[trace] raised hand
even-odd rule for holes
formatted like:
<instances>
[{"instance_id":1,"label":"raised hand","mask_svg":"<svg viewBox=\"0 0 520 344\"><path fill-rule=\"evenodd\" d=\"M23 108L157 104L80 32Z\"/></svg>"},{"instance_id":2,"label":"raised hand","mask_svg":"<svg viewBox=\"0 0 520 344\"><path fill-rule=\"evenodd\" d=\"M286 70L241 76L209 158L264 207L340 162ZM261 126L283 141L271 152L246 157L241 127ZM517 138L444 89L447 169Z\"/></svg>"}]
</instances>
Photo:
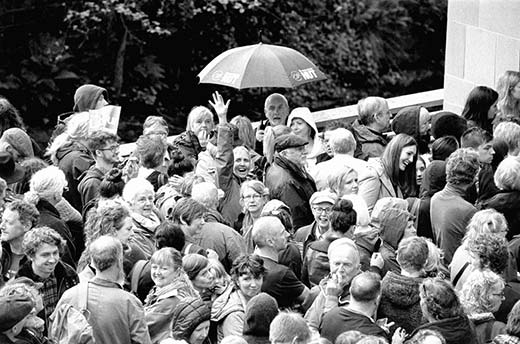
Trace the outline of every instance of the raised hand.
<instances>
[{"instance_id":1,"label":"raised hand","mask_svg":"<svg viewBox=\"0 0 520 344\"><path fill-rule=\"evenodd\" d=\"M217 91L212 94L213 102L210 99L209 103L213 108L217 114L217 115L219 119L219 123L222 124L227 122L227 112L229 107L230 101L231 100L227 100L225 103L223 98L218 91Z\"/></svg>"}]
</instances>

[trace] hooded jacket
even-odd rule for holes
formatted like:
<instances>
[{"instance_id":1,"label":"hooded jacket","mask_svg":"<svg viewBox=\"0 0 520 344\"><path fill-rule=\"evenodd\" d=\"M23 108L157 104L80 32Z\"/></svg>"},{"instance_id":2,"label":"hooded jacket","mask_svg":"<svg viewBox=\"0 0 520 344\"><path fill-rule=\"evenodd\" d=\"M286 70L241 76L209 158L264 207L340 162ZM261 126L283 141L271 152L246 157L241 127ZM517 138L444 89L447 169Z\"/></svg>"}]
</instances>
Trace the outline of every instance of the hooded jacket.
<instances>
[{"instance_id":1,"label":"hooded jacket","mask_svg":"<svg viewBox=\"0 0 520 344\"><path fill-rule=\"evenodd\" d=\"M425 329L435 330L440 332L445 339L447 344L472 344L479 343L476 335L474 326L465 314L461 316L440 320L424 324L416 328L414 332L409 336L412 337L420 330Z\"/></svg>"},{"instance_id":2,"label":"hooded jacket","mask_svg":"<svg viewBox=\"0 0 520 344\"><path fill-rule=\"evenodd\" d=\"M86 84L79 87L76 91L74 97L74 104L73 111L78 112L87 111L91 109L95 109L98 101L102 95L106 99L108 98L108 94L106 89L95 85L90 84Z\"/></svg>"},{"instance_id":3,"label":"hooded jacket","mask_svg":"<svg viewBox=\"0 0 520 344\"><path fill-rule=\"evenodd\" d=\"M312 151L307 156L307 162L312 171L312 166L316 165L316 157L324 152L324 151L321 139L318 136L318 130L314 119L309 109L307 108L295 108L290 114L287 123L290 127L293 119L298 118L304 121L314 132L314 143Z\"/></svg>"},{"instance_id":4,"label":"hooded jacket","mask_svg":"<svg viewBox=\"0 0 520 344\"><path fill-rule=\"evenodd\" d=\"M385 136L381 133L375 131L366 126L361 124L357 120L352 127L352 132L355 138L357 143L361 144L362 155L355 154L355 158L366 160L370 158L374 158L382 156L383 151L388 143L388 141Z\"/></svg>"},{"instance_id":5,"label":"hooded jacket","mask_svg":"<svg viewBox=\"0 0 520 344\"><path fill-rule=\"evenodd\" d=\"M235 335L240 336L242 335L247 303L244 297L240 295L239 291L235 289L234 284L231 282L226 290L214 300L211 309L211 321L217 324L217 342L220 343L223 338L230 335Z\"/></svg>"},{"instance_id":6,"label":"hooded jacket","mask_svg":"<svg viewBox=\"0 0 520 344\"><path fill-rule=\"evenodd\" d=\"M397 134L403 133L413 137L417 141L418 145L419 154L424 154L429 152L428 144L429 142L429 135L421 135L420 130L420 106L412 106L410 107L406 107L400 110L392 120L392 130Z\"/></svg>"},{"instance_id":7,"label":"hooded jacket","mask_svg":"<svg viewBox=\"0 0 520 344\"><path fill-rule=\"evenodd\" d=\"M67 199L72 206L81 213L83 205L81 201L81 196L78 190L78 185L80 181L80 177L94 162L87 148L78 142L69 142L57 150L56 154L56 158L58 161L58 166L64 173L68 183L68 191L63 192L63 197Z\"/></svg>"},{"instance_id":8,"label":"hooded jacket","mask_svg":"<svg viewBox=\"0 0 520 344\"><path fill-rule=\"evenodd\" d=\"M311 176L305 171L289 160L279 155L274 158L274 162L267 171L265 177L265 186L269 189L271 198L280 200L290 207L293 218L293 222L294 228L302 227L313 222L314 218L309 204L309 200L313 193L317 191L315 183Z\"/></svg>"},{"instance_id":9,"label":"hooded jacket","mask_svg":"<svg viewBox=\"0 0 520 344\"><path fill-rule=\"evenodd\" d=\"M78 190L80 194L83 208L92 200L99 196L99 192L100 184L105 174L94 165L92 165L89 169L82 173L79 179Z\"/></svg>"},{"instance_id":10,"label":"hooded jacket","mask_svg":"<svg viewBox=\"0 0 520 344\"><path fill-rule=\"evenodd\" d=\"M423 323L422 318L422 313L420 305L419 287L423 280L422 278L416 278L404 276L391 271L385 275L382 281L382 294L378 312L378 317L382 318L386 317L395 323L394 328L401 327L409 334L417 327Z\"/></svg>"},{"instance_id":11,"label":"hooded jacket","mask_svg":"<svg viewBox=\"0 0 520 344\"><path fill-rule=\"evenodd\" d=\"M205 321L209 321L211 312L209 307L199 298L185 298L177 304L171 315L172 323L172 337L175 339L189 341L191 335L198 325Z\"/></svg>"}]
</instances>

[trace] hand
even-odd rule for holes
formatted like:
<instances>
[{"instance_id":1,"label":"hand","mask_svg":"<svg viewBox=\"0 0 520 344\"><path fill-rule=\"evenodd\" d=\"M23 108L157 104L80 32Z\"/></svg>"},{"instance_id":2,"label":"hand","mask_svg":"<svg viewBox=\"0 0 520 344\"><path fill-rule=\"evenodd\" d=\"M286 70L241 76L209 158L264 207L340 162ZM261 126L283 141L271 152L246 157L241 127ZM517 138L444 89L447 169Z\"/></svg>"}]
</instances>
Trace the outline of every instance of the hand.
<instances>
[{"instance_id":1,"label":"hand","mask_svg":"<svg viewBox=\"0 0 520 344\"><path fill-rule=\"evenodd\" d=\"M224 100L222 96L217 91L213 93L212 98L213 98L213 102L209 101L209 103L213 108L217 114L219 119L219 124L223 124L227 122L227 112L229 107L230 101L231 100L227 100L227 102L224 102Z\"/></svg>"},{"instance_id":2,"label":"hand","mask_svg":"<svg viewBox=\"0 0 520 344\"><path fill-rule=\"evenodd\" d=\"M175 190L180 190L180 187L183 181L184 181L184 177L176 175L173 175L173 176L169 178L169 183L173 186Z\"/></svg>"},{"instance_id":3,"label":"hand","mask_svg":"<svg viewBox=\"0 0 520 344\"><path fill-rule=\"evenodd\" d=\"M393 322L388 322L388 319L386 318L382 318L384 319L378 319L376 322L376 324L382 328L385 332L390 333L390 328L396 324Z\"/></svg>"},{"instance_id":4,"label":"hand","mask_svg":"<svg viewBox=\"0 0 520 344\"><path fill-rule=\"evenodd\" d=\"M330 278L327 282L325 290L325 294L328 296L334 296L338 297L341 295L342 289L340 286L339 279L337 275L333 273L332 273Z\"/></svg>"},{"instance_id":5,"label":"hand","mask_svg":"<svg viewBox=\"0 0 520 344\"><path fill-rule=\"evenodd\" d=\"M380 252L374 252L372 255L370 263L370 266L375 266L379 268L380 269L382 269L384 265L384 260Z\"/></svg>"},{"instance_id":6,"label":"hand","mask_svg":"<svg viewBox=\"0 0 520 344\"><path fill-rule=\"evenodd\" d=\"M219 260L219 256L218 255L213 249L206 249L207 257L209 259L213 259L218 261Z\"/></svg>"},{"instance_id":7,"label":"hand","mask_svg":"<svg viewBox=\"0 0 520 344\"><path fill-rule=\"evenodd\" d=\"M137 160L137 158L132 157L127 160L127 161L123 168L122 173L127 182L131 179L137 177L139 170L139 164Z\"/></svg>"},{"instance_id":8,"label":"hand","mask_svg":"<svg viewBox=\"0 0 520 344\"><path fill-rule=\"evenodd\" d=\"M262 142L264 138L265 132L266 131L262 130L258 129L256 132L256 140L260 142Z\"/></svg>"},{"instance_id":9,"label":"hand","mask_svg":"<svg viewBox=\"0 0 520 344\"><path fill-rule=\"evenodd\" d=\"M405 330L399 327L394 333L392 337L392 344L403 344L406 336L406 334Z\"/></svg>"},{"instance_id":10,"label":"hand","mask_svg":"<svg viewBox=\"0 0 520 344\"><path fill-rule=\"evenodd\" d=\"M209 140L210 133L206 130L200 130L197 136L201 147L206 147Z\"/></svg>"}]
</instances>

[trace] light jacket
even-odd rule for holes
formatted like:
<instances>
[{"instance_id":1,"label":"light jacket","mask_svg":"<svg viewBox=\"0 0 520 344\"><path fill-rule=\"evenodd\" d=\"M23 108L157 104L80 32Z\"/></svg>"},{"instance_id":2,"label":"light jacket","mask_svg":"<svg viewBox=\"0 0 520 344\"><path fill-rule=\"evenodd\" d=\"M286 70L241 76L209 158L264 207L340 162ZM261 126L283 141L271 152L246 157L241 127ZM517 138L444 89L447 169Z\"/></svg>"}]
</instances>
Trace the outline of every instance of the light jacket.
<instances>
[{"instance_id":1,"label":"light jacket","mask_svg":"<svg viewBox=\"0 0 520 344\"><path fill-rule=\"evenodd\" d=\"M394 197L403 198L403 194L398 185L394 189L394 186L386 173L381 158L373 159L368 162L368 167L363 174L359 175L359 190L358 194L364 199L367 204L370 213L378 200L384 197Z\"/></svg>"},{"instance_id":2,"label":"light jacket","mask_svg":"<svg viewBox=\"0 0 520 344\"><path fill-rule=\"evenodd\" d=\"M211 321L217 324L217 339L219 344L224 337L231 335L241 336L243 331L245 315L245 311L247 304L245 298L241 295L240 291L236 290L233 284L230 284L223 294L222 294L214 300L211 310Z\"/></svg>"}]
</instances>

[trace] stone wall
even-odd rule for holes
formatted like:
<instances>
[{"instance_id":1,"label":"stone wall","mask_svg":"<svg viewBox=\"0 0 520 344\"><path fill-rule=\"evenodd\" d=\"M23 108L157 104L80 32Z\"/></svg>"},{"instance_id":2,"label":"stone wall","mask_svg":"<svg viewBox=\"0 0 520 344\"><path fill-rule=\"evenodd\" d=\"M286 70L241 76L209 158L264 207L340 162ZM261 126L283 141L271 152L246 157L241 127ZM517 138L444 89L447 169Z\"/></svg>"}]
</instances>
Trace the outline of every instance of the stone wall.
<instances>
[{"instance_id":1,"label":"stone wall","mask_svg":"<svg viewBox=\"0 0 520 344\"><path fill-rule=\"evenodd\" d=\"M448 0L448 14L445 71L444 84L444 109L461 114L467 95L475 86L484 85L496 89L496 83L500 75L507 70L520 70L520 0Z\"/></svg>"}]
</instances>

